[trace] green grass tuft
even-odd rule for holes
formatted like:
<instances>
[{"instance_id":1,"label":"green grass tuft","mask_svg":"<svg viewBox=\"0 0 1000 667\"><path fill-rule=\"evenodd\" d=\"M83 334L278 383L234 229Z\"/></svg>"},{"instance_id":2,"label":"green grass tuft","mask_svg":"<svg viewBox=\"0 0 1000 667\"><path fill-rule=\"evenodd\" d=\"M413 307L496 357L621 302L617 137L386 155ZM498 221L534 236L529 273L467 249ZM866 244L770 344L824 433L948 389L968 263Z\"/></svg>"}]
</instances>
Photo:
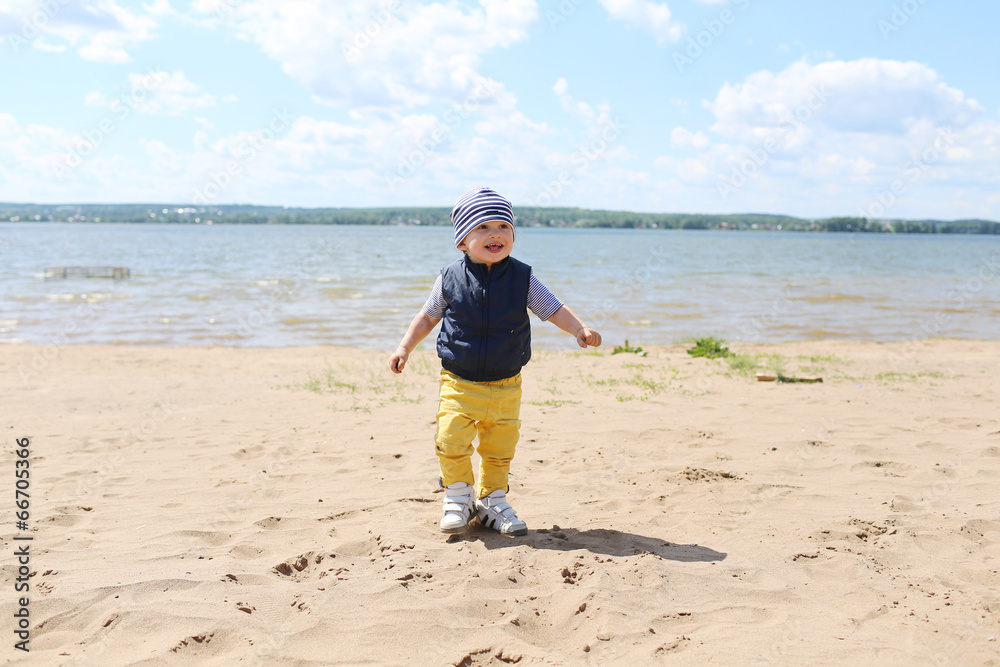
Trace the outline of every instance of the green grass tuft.
<instances>
[{"instance_id":1,"label":"green grass tuft","mask_svg":"<svg viewBox=\"0 0 1000 667\"><path fill-rule=\"evenodd\" d=\"M648 353L639 346L631 346L626 338L624 346L615 346L612 351L612 355L623 353L633 353L639 356L647 356Z\"/></svg>"},{"instance_id":2,"label":"green grass tuft","mask_svg":"<svg viewBox=\"0 0 1000 667\"><path fill-rule=\"evenodd\" d=\"M549 399L542 401L530 401L529 404L542 407L560 407L569 404L578 404L582 401L574 400L564 400Z\"/></svg>"},{"instance_id":3,"label":"green grass tuft","mask_svg":"<svg viewBox=\"0 0 1000 667\"><path fill-rule=\"evenodd\" d=\"M788 381L789 377L784 372L787 359L779 354L735 354L730 352L726 360L732 373L753 378L759 370L770 370L774 372L779 382Z\"/></svg>"},{"instance_id":4,"label":"green grass tuft","mask_svg":"<svg viewBox=\"0 0 1000 667\"><path fill-rule=\"evenodd\" d=\"M723 340L717 340L713 338L699 338L696 342L694 348L687 350L688 354L694 357L702 357L711 358L728 357L732 355L728 348L728 344Z\"/></svg>"}]
</instances>

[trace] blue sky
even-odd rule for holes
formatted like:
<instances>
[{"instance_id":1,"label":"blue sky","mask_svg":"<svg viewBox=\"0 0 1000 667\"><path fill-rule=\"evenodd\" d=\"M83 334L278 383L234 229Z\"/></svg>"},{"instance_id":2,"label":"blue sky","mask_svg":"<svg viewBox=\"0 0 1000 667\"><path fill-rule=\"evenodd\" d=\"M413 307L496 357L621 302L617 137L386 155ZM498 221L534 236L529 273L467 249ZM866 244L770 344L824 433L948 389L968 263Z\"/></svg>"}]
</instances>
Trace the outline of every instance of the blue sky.
<instances>
[{"instance_id":1,"label":"blue sky","mask_svg":"<svg viewBox=\"0 0 1000 667\"><path fill-rule=\"evenodd\" d=\"M246 203L297 206L449 205L470 186L491 185L516 204L671 212L767 212L809 217L852 215L894 219L1000 217L1000 42L992 33L1000 22L1000 5L962 0L801 2L749 0L481 0L477 2L404 0L151 0L0 0L0 202L79 202Z\"/></svg>"}]
</instances>

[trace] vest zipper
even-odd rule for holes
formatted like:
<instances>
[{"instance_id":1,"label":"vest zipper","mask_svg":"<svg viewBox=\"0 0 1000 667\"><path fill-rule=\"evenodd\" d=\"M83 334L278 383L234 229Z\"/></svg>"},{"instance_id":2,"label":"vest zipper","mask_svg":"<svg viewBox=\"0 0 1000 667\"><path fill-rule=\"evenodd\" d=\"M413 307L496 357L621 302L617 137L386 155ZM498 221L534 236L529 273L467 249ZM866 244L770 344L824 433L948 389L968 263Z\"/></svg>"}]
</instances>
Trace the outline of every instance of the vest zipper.
<instances>
[{"instance_id":1,"label":"vest zipper","mask_svg":"<svg viewBox=\"0 0 1000 667\"><path fill-rule=\"evenodd\" d=\"M486 272L486 281L483 290L483 302L484 306L483 313L483 332L481 342L479 370L480 376L485 372L487 353L490 305L489 301L492 273L487 267Z\"/></svg>"}]
</instances>

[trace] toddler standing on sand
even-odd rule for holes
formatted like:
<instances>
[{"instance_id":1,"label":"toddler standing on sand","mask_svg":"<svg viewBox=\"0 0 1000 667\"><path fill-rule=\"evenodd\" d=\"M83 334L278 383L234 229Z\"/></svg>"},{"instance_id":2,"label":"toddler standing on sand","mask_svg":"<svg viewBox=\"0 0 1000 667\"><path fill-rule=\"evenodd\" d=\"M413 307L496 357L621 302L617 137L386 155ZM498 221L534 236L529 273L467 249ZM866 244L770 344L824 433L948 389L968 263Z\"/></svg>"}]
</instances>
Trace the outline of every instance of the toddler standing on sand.
<instances>
[{"instance_id":1,"label":"toddler standing on sand","mask_svg":"<svg viewBox=\"0 0 1000 667\"><path fill-rule=\"evenodd\" d=\"M601 334L589 328L533 276L531 267L510 256L515 237L513 210L510 201L486 187L471 190L459 199L450 215L455 229L455 245L465 255L442 269L422 310L415 316L396 351L388 358L391 371L401 373L413 349L443 320L436 348L442 364L435 443L445 495L440 530L445 533L464 532L476 513L483 525L506 535L526 535L527 527L506 500L509 466L520 434L521 369L531 357L529 310L575 337L581 347L601 345ZM478 435L481 461L478 487L474 488L475 480L471 463L472 441Z\"/></svg>"}]
</instances>

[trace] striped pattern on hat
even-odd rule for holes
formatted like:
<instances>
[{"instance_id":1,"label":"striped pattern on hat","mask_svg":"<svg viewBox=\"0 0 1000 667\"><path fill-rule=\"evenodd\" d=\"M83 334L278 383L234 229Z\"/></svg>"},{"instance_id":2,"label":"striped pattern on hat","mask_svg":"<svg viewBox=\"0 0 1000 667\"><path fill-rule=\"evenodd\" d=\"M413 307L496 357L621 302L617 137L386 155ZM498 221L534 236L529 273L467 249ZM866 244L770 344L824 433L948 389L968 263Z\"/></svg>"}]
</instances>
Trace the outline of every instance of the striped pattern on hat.
<instances>
[{"instance_id":1,"label":"striped pattern on hat","mask_svg":"<svg viewBox=\"0 0 1000 667\"><path fill-rule=\"evenodd\" d=\"M460 245L466 235L480 223L492 220L502 220L510 223L513 232L514 226L514 217L511 203L492 189L485 187L479 187L471 190L461 196L452 211L451 216L455 231L455 246Z\"/></svg>"}]
</instances>

